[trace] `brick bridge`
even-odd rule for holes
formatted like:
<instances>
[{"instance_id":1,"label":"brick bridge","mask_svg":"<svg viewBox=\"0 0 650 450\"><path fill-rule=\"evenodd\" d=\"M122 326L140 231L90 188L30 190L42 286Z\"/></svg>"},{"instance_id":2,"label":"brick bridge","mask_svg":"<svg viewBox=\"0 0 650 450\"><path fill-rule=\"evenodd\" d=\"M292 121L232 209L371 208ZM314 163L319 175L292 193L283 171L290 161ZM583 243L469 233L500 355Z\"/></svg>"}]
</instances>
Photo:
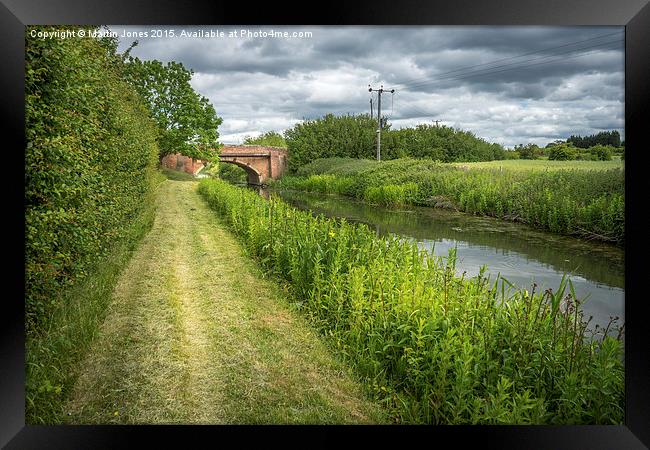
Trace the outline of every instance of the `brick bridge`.
<instances>
[{"instance_id":1,"label":"brick bridge","mask_svg":"<svg viewBox=\"0 0 650 450\"><path fill-rule=\"evenodd\" d=\"M220 162L234 164L244 169L247 174L248 183L254 185L263 185L269 178L278 179L287 170L287 152L285 148L253 145L225 145L221 148L220 157ZM162 165L168 168L194 174L198 173L204 166L204 161L197 160L178 154L169 154L162 159Z\"/></svg>"},{"instance_id":2,"label":"brick bridge","mask_svg":"<svg viewBox=\"0 0 650 450\"><path fill-rule=\"evenodd\" d=\"M220 162L231 163L243 168L247 172L248 184L257 185L263 185L269 178L274 179L280 178L287 168L287 152L285 148L253 145L224 145L221 149L220 158Z\"/></svg>"}]
</instances>

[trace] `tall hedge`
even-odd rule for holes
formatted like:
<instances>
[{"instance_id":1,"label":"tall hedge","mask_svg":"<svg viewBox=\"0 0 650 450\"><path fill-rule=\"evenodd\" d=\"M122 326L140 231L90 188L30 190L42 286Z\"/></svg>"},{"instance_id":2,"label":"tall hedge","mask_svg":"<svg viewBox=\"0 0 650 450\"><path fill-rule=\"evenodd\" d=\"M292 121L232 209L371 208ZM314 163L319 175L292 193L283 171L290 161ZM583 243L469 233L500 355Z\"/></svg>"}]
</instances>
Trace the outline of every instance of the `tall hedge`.
<instances>
[{"instance_id":1,"label":"tall hedge","mask_svg":"<svg viewBox=\"0 0 650 450\"><path fill-rule=\"evenodd\" d=\"M25 224L26 237L25 248L26 314L28 325L32 326L59 304L61 291L83 277L129 231L129 226L143 212L152 190L157 160L156 129L141 99L122 77L123 60L117 53L116 38L46 38L32 37L32 29L43 31L63 30L63 27L28 27L26 31L26 81Z\"/></svg>"},{"instance_id":2,"label":"tall hedge","mask_svg":"<svg viewBox=\"0 0 650 450\"><path fill-rule=\"evenodd\" d=\"M285 132L285 137L287 145L289 158L289 167L292 171L318 158L341 157L364 158L373 158L375 153L377 121L368 115L355 115L335 116L331 113L320 118L301 122Z\"/></svg>"},{"instance_id":3,"label":"tall hedge","mask_svg":"<svg viewBox=\"0 0 650 450\"><path fill-rule=\"evenodd\" d=\"M389 134L389 146L394 148L393 153L395 158L407 157L432 159L444 162L462 162L501 160L505 158L505 149L498 144L490 143L480 138L476 137L473 133L444 126L420 124L413 128L404 128L397 130L391 130Z\"/></svg>"},{"instance_id":4,"label":"tall hedge","mask_svg":"<svg viewBox=\"0 0 650 450\"><path fill-rule=\"evenodd\" d=\"M319 158L346 157L364 159L376 159L376 139L377 121L366 114L338 116L328 114L321 118L302 122L285 132L289 158L289 166L292 171ZM424 125L392 131L387 123L382 129L381 160L389 160L407 157L432 159L445 162L468 161L485 161L505 159L505 149L500 145L488 142L467 131L459 130L444 126Z\"/></svg>"}]
</instances>

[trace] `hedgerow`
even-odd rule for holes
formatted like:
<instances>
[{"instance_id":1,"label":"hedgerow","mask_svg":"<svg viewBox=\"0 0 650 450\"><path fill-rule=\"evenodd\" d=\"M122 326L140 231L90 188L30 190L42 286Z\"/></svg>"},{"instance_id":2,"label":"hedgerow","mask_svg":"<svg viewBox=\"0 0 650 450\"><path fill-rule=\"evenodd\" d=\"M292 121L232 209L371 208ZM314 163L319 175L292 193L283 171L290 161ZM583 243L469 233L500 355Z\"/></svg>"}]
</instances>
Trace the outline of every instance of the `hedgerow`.
<instances>
[{"instance_id":1,"label":"hedgerow","mask_svg":"<svg viewBox=\"0 0 650 450\"><path fill-rule=\"evenodd\" d=\"M123 61L117 53L117 39L99 38L42 39L31 36L32 26L26 29L25 81L26 115L25 189L25 284L26 318L30 329L61 304L61 292L87 276L90 267L96 264L129 233L129 225L136 222L151 198L157 162L156 127L137 92L122 78ZM42 31L60 31L66 27L34 27Z\"/></svg>"}]
</instances>

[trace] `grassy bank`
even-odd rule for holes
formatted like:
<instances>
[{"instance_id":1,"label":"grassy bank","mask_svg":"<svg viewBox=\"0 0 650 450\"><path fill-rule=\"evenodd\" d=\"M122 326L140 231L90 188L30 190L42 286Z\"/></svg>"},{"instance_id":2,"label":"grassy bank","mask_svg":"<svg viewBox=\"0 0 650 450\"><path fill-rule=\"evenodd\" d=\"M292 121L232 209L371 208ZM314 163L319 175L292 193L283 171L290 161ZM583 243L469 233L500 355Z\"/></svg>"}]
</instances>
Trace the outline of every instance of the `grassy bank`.
<instances>
[{"instance_id":1,"label":"grassy bank","mask_svg":"<svg viewBox=\"0 0 650 450\"><path fill-rule=\"evenodd\" d=\"M486 163L443 164L428 160L403 159L383 162L337 158L319 160L302 167L295 176L287 176L274 183L275 187L347 195L373 203L391 206L398 206L408 204L452 208L478 215L488 215L507 220L519 221L548 231L623 244L624 240L624 172L618 162L565 161L497 161Z\"/></svg>"},{"instance_id":2,"label":"grassy bank","mask_svg":"<svg viewBox=\"0 0 650 450\"><path fill-rule=\"evenodd\" d=\"M366 381L367 389L381 402L398 422L444 424L535 424L622 423L624 407L622 341L610 337L589 339L571 284L564 283L554 292L514 291L481 276L471 279L455 277L453 252L447 262L419 250L416 244L392 238L379 238L364 225L312 216L309 212L299 211L274 198L267 202L256 194L218 180L202 180L199 191L267 270L288 280L301 309Z\"/></svg>"}]
</instances>

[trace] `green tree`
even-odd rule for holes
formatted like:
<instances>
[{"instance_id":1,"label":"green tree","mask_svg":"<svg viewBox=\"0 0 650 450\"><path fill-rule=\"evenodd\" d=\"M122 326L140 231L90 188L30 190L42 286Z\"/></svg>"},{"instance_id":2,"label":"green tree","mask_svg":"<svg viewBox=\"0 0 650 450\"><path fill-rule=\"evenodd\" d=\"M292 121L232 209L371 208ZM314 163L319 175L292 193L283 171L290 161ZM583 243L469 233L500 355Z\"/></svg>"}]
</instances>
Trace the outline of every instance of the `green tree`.
<instances>
[{"instance_id":1,"label":"green tree","mask_svg":"<svg viewBox=\"0 0 650 450\"><path fill-rule=\"evenodd\" d=\"M530 143L525 145L516 145L515 150L519 152L521 159L526 159L530 160L539 158L542 152L540 148L534 144Z\"/></svg>"},{"instance_id":2,"label":"green tree","mask_svg":"<svg viewBox=\"0 0 650 450\"><path fill-rule=\"evenodd\" d=\"M576 148L569 144L563 143L565 144L558 144L553 146L548 149L548 160L572 160L576 159L577 153Z\"/></svg>"},{"instance_id":3,"label":"green tree","mask_svg":"<svg viewBox=\"0 0 650 450\"><path fill-rule=\"evenodd\" d=\"M208 99L198 94L189 83L194 72L185 68L181 63L175 62L163 63L157 60L143 61L136 57L129 56L125 72L126 78L136 89L148 106L151 116L159 126L158 141L161 157L171 153L180 153L189 157L211 161L217 159L219 146L217 139L219 135L217 129L222 122Z\"/></svg>"},{"instance_id":4,"label":"green tree","mask_svg":"<svg viewBox=\"0 0 650 450\"><path fill-rule=\"evenodd\" d=\"M256 137L246 136L244 139L244 145L259 145L266 146L281 147L286 148L287 144L285 139L282 135L274 131L270 131Z\"/></svg>"}]
</instances>

